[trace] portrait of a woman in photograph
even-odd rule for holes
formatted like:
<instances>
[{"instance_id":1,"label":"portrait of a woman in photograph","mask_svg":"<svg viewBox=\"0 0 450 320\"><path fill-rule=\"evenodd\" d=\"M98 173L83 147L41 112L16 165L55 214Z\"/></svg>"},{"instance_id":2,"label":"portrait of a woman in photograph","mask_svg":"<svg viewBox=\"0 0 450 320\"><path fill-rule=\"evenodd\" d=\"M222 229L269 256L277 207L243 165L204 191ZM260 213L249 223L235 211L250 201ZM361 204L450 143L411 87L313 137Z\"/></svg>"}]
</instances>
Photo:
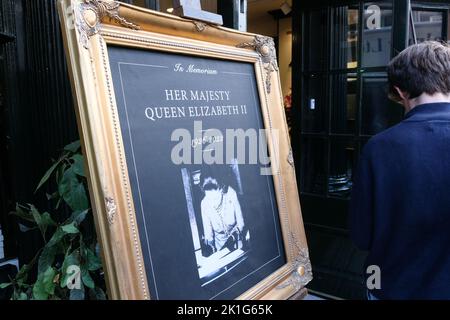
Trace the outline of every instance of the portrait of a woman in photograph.
<instances>
[{"instance_id":1,"label":"portrait of a woman in photograph","mask_svg":"<svg viewBox=\"0 0 450 320\"><path fill-rule=\"evenodd\" d=\"M236 165L206 166L196 170L183 169L182 171L193 239L199 275L203 285L213 282L234 268L247 258L250 245L250 233L245 222L245 216L241 202L243 198L242 185L237 164Z\"/></svg>"},{"instance_id":2,"label":"portrait of a woman in photograph","mask_svg":"<svg viewBox=\"0 0 450 320\"><path fill-rule=\"evenodd\" d=\"M208 170L201 173L200 184L205 195L201 203L201 213L206 244L210 246L214 252L219 251L226 247L231 250L242 247L242 235L245 225L243 218L240 204L235 190L230 186L219 184L220 179Z\"/></svg>"}]
</instances>

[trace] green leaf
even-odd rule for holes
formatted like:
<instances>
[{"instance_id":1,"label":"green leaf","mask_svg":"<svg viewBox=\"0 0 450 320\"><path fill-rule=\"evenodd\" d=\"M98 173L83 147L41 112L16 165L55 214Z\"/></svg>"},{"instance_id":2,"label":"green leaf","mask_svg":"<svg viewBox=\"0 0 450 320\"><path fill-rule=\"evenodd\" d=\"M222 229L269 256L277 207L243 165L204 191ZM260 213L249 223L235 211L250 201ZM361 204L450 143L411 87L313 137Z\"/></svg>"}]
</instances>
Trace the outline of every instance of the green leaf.
<instances>
[{"instance_id":1,"label":"green leaf","mask_svg":"<svg viewBox=\"0 0 450 320\"><path fill-rule=\"evenodd\" d=\"M26 292L17 290L15 290L11 298L11 300L28 300L28 296Z\"/></svg>"},{"instance_id":2,"label":"green leaf","mask_svg":"<svg viewBox=\"0 0 450 320\"><path fill-rule=\"evenodd\" d=\"M33 205L30 205L31 211L31 213L43 236L45 238L46 231L49 226L56 226L56 224L53 220L48 212L41 214L38 211Z\"/></svg>"},{"instance_id":3,"label":"green leaf","mask_svg":"<svg viewBox=\"0 0 450 320\"><path fill-rule=\"evenodd\" d=\"M64 233L69 234L75 234L79 233L79 231L74 222L71 223L63 226L60 228L62 229Z\"/></svg>"},{"instance_id":4,"label":"green leaf","mask_svg":"<svg viewBox=\"0 0 450 320\"><path fill-rule=\"evenodd\" d=\"M12 285L12 283L1 283L0 285L0 289L4 289Z\"/></svg>"},{"instance_id":5,"label":"green leaf","mask_svg":"<svg viewBox=\"0 0 450 320\"><path fill-rule=\"evenodd\" d=\"M42 222L41 215L38 211L33 205L29 205L30 207L30 211L32 215L35 222L39 228L42 234L44 235L46 233L42 231Z\"/></svg>"},{"instance_id":6,"label":"green leaf","mask_svg":"<svg viewBox=\"0 0 450 320\"><path fill-rule=\"evenodd\" d=\"M101 261L93 251L88 248L85 248L85 258L86 266L89 271L94 271L99 269L103 266L102 265Z\"/></svg>"},{"instance_id":7,"label":"green leaf","mask_svg":"<svg viewBox=\"0 0 450 320\"><path fill-rule=\"evenodd\" d=\"M14 215L26 221L32 222L35 223L35 221L32 214L29 212L24 211L20 205L18 204L16 204L16 211L14 212L9 213L13 215Z\"/></svg>"},{"instance_id":8,"label":"green leaf","mask_svg":"<svg viewBox=\"0 0 450 320\"><path fill-rule=\"evenodd\" d=\"M65 146L64 149L65 151L69 151L73 153L77 152L80 149L81 145L79 140L77 140Z\"/></svg>"},{"instance_id":9,"label":"green leaf","mask_svg":"<svg viewBox=\"0 0 450 320\"><path fill-rule=\"evenodd\" d=\"M83 211L88 209L89 205L86 191L83 183L78 180L77 176L72 167L66 170L60 183L58 187L58 191L65 201L73 211Z\"/></svg>"},{"instance_id":10,"label":"green leaf","mask_svg":"<svg viewBox=\"0 0 450 320\"><path fill-rule=\"evenodd\" d=\"M45 246L39 258L38 265L38 272L41 273L43 272L53 265L55 257L58 252L60 243L62 239L66 234L61 227L58 227L52 237L49 241Z\"/></svg>"},{"instance_id":11,"label":"green leaf","mask_svg":"<svg viewBox=\"0 0 450 320\"><path fill-rule=\"evenodd\" d=\"M57 225L55 221L52 218L48 212L44 212L41 217L41 221L43 228L44 226L46 227L51 226L55 226Z\"/></svg>"},{"instance_id":12,"label":"green leaf","mask_svg":"<svg viewBox=\"0 0 450 320\"><path fill-rule=\"evenodd\" d=\"M80 225L85 219L90 209L86 209L88 210L81 211L77 211L73 212L69 220L69 221L74 222L78 225Z\"/></svg>"},{"instance_id":13,"label":"green leaf","mask_svg":"<svg viewBox=\"0 0 450 320\"><path fill-rule=\"evenodd\" d=\"M38 265L38 272L41 273L46 270L53 265L58 249L58 247L54 245L49 245L47 244L44 248L39 258Z\"/></svg>"},{"instance_id":14,"label":"green leaf","mask_svg":"<svg viewBox=\"0 0 450 320\"><path fill-rule=\"evenodd\" d=\"M33 267L34 266L39 254L39 251L34 257L29 263L30 264L25 264L21 267L16 276L15 279L16 282L22 285L25 285L22 283L26 282L28 277L29 273Z\"/></svg>"},{"instance_id":15,"label":"green leaf","mask_svg":"<svg viewBox=\"0 0 450 320\"><path fill-rule=\"evenodd\" d=\"M56 183L59 185L66 169L67 168L66 164L64 164L60 166L57 170L55 177Z\"/></svg>"},{"instance_id":16,"label":"green leaf","mask_svg":"<svg viewBox=\"0 0 450 320\"><path fill-rule=\"evenodd\" d=\"M46 196L47 200L51 200L56 199L59 197L59 193L57 192L55 192L51 194L46 193Z\"/></svg>"},{"instance_id":17,"label":"green leaf","mask_svg":"<svg viewBox=\"0 0 450 320\"><path fill-rule=\"evenodd\" d=\"M45 184L58 166L64 158L65 157L62 157L52 165L45 174L40 181L36 189L35 188L35 193Z\"/></svg>"},{"instance_id":18,"label":"green leaf","mask_svg":"<svg viewBox=\"0 0 450 320\"><path fill-rule=\"evenodd\" d=\"M48 298L48 292L47 294L44 288L44 287L41 280L41 282L36 282L33 288L33 295L34 299L39 300L47 300Z\"/></svg>"},{"instance_id":19,"label":"green leaf","mask_svg":"<svg viewBox=\"0 0 450 320\"><path fill-rule=\"evenodd\" d=\"M92 289L89 289L91 299L94 300L106 300L106 295L104 291L100 288L98 287L96 287Z\"/></svg>"},{"instance_id":20,"label":"green leaf","mask_svg":"<svg viewBox=\"0 0 450 320\"><path fill-rule=\"evenodd\" d=\"M28 300L28 297L26 293L22 292L21 292L17 298L17 300L22 300L20 301L27 300Z\"/></svg>"},{"instance_id":21,"label":"green leaf","mask_svg":"<svg viewBox=\"0 0 450 320\"><path fill-rule=\"evenodd\" d=\"M84 168L84 160L83 156L79 154L76 154L70 158L73 160L72 168L75 173L80 176L85 177Z\"/></svg>"},{"instance_id":22,"label":"green leaf","mask_svg":"<svg viewBox=\"0 0 450 320\"><path fill-rule=\"evenodd\" d=\"M62 198L59 198L55 207L56 210L58 210L60 206L60 205L62 202Z\"/></svg>"},{"instance_id":23,"label":"green leaf","mask_svg":"<svg viewBox=\"0 0 450 320\"><path fill-rule=\"evenodd\" d=\"M84 288L80 289L76 289L70 290L70 300L85 300L85 293Z\"/></svg>"},{"instance_id":24,"label":"green leaf","mask_svg":"<svg viewBox=\"0 0 450 320\"><path fill-rule=\"evenodd\" d=\"M58 227L52 237L49 241L46 246L54 246L60 243L61 239L64 237L65 233L62 229L61 227Z\"/></svg>"},{"instance_id":25,"label":"green leaf","mask_svg":"<svg viewBox=\"0 0 450 320\"><path fill-rule=\"evenodd\" d=\"M81 275L82 281L87 287L92 289L93 288L95 287L95 284L89 272L85 266L82 266L81 269Z\"/></svg>"},{"instance_id":26,"label":"green leaf","mask_svg":"<svg viewBox=\"0 0 450 320\"><path fill-rule=\"evenodd\" d=\"M25 233L26 232L31 231L37 229L37 227L28 227L23 224L19 223L18 226L19 224L19 229L20 231Z\"/></svg>"},{"instance_id":27,"label":"green leaf","mask_svg":"<svg viewBox=\"0 0 450 320\"><path fill-rule=\"evenodd\" d=\"M60 284L61 288L65 288L67 286L68 278L73 274L68 274L67 269L71 266L76 265L74 266L79 266L80 264L78 251L76 250L70 254L66 255L62 267L62 276Z\"/></svg>"},{"instance_id":28,"label":"green leaf","mask_svg":"<svg viewBox=\"0 0 450 320\"><path fill-rule=\"evenodd\" d=\"M17 282L24 282L27 280L28 276L28 274L32 266L31 264L26 264L22 266L16 276L15 279ZM34 261L33 262L34 264Z\"/></svg>"},{"instance_id":29,"label":"green leaf","mask_svg":"<svg viewBox=\"0 0 450 320\"><path fill-rule=\"evenodd\" d=\"M38 300L47 300L49 296L54 294L55 286L54 280L56 275L56 270L50 267L43 273L39 273L38 278L33 288L33 297Z\"/></svg>"}]
</instances>

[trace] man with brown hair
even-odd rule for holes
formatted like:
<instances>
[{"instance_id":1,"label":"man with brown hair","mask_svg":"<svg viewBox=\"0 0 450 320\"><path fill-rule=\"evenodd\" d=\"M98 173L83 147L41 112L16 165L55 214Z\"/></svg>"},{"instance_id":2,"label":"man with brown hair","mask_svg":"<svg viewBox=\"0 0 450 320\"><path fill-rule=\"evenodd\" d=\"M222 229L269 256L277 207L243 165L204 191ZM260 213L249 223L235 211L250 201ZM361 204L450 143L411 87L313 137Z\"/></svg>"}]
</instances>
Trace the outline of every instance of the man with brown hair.
<instances>
[{"instance_id":1,"label":"man with brown hair","mask_svg":"<svg viewBox=\"0 0 450 320\"><path fill-rule=\"evenodd\" d=\"M349 216L351 233L354 242L362 249L370 251L365 265L380 267L381 285L375 289L371 288L368 299L450 299L450 49L447 45L436 42L426 42L407 48L391 61L388 67L390 97L403 105L406 111L405 119L397 125L373 137L363 149L355 177Z\"/></svg>"}]
</instances>

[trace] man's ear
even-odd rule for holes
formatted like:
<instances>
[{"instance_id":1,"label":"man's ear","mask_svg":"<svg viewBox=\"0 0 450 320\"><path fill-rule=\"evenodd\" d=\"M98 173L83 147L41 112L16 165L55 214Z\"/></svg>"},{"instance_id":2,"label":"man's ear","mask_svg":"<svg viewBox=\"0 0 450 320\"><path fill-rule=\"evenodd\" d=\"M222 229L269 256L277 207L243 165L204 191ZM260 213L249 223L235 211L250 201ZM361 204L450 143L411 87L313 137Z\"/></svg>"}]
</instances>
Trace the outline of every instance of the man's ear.
<instances>
[{"instance_id":1,"label":"man's ear","mask_svg":"<svg viewBox=\"0 0 450 320\"><path fill-rule=\"evenodd\" d=\"M402 100L409 100L409 96L406 92L402 91L399 87L395 86L394 87L394 88L399 96Z\"/></svg>"}]
</instances>

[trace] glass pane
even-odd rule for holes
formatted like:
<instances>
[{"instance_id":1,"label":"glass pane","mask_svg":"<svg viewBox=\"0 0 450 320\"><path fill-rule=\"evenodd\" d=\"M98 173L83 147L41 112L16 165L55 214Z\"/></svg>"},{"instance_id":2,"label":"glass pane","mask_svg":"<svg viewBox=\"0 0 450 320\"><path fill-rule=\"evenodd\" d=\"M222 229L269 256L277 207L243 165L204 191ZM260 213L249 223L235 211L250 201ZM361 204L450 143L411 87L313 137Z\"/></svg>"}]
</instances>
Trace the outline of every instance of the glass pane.
<instances>
[{"instance_id":1,"label":"glass pane","mask_svg":"<svg viewBox=\"0 0 450 320\"><path fill-rule=\"evenodd\" d=\"M303 138L302 141L302 175L301 192L325 195L326 191L326 187L325 183L326 179L326 158L327 160L326 144L324 139L314 138Z\"/></svg>"},{"instance_id":2,"label":"glass pane","mask_svg":"<svg viewBox=\"0 0 450 320\"><path fill-rule=\"evenodd\" d=\"M150 0L130 0L132 1L127 3L131 3L134 5L138 6L155 10L158 10L167 13L172 13L173 10L168 10L168 9L173 7L173 5L172 1L168 1ZM213 11L209 9L211 8L204 7L206 6L202 6L203 9L209 11ZM202 0L202 5L203 5L203 1Z\"/></svg>"},{"instance_id":3,"label":"glass pane","mask_svg":"<svg viewBox=\"0 0 450 320\"><path fill-rule=\"evenodd\" d=\"M327 9L321 9L323 10L311 11L307 16L305 37L307 38L305 51L306 55L305 66L307 66L308 70L322 70L326 68L328 59L327 44L328 24L327 13Z\"/></svg>"},{"instance_id":4,"label":"glass pane","mask_svg":"<svg viewBox=\"0 0 450 320\"><path fill-rule=\"evenodd\" d=\"M337 140L332 140L330 150L330 168L328 180L328 192L329 196L344 198L349 198L352 186L352 176L354 168L355 144L353 141L348 141L339 139Z\"/></svg>"},{"instance_id":5,"label":"glass pane","mask_svg":"<svg viewBox=\"0 0 450 320\"><path fill-rule=\"evenodd\" d=\"M310 133L320 133L325 132L326 128L327 110L327 81L325 76L312 75L305 78L305 94L302 115L302 131Z\"/></svg>"},{"instance_id":6,"label":"glass pane","mask_svg":"<svg viewBox=\"0 0 450 320\"><path fill-rule=\"evenodd\" d=\"M386 129L402 120L403 114L403 107L400 105L395 103L388 99L388 82L385 73L373 73L364 76L362 82L362 120L361 127L362 134L373 135Z\"/></svg>"},{"instance_id":7,"label":"glass pane","mask_svg":"<svg viewBox=\"0 0 450 320\"><path fill-rule=\"evenodd\" d=\"M133 5L144 7L146 7L146 3L145 2L147 1L143 0L134 0L132 1Z\"/></svg>"},{"instance_id":8,"label":"glass pane","mask_svg":"<svg viewBox=\"0 0 450 320\"><path fill-rule=\"evenodd\" d=\"M369 67L384 66L389 63L391 55L391 46L393 13L391 1L386 1L382 2L365 3L364 8L363 46L362 61L363 67Z\"/></svg>"},{"instance_id":9,"label":"glass pane","mask_svg":"<svg viewBox=\"0 0 450 320\"><path fill-rule=\"evenodd\" d=\"M413 10L413 18L416 35L417 42L419 43L430 40L434 40L439 41L443 40L444 33L443 18L444 16L442 11L425 11ZM410 32L409 43L410 45L414 44L413 31L410 25Z\"/></svg>"},{"instance_id":10,"label":"glass pane","mask_svg":"<svg viewBox=\"0 0 450 320\"><path fill-rule=\"evenodd\" d=\"M347 6L343 7L338 7L333 10L333 22L332 35L333 43L332 47L334 52L332 60L332 68L339 69L354 68L358 67L358 49L359 11L357 6L352 6L350 7Z\"/></svg>"},{"instance_id":11,"label":"glass pane","mask_svg":"<svg viewBox=\"0 0 450 320\"><path fill-rule=\"evenodd\" d=\"M331 108L331 131L334 133L354 133L355 131L357 100L357 78L356 74L339 74L332 76L332 96L330 108Z\"/></svg>"}]
</instances>

